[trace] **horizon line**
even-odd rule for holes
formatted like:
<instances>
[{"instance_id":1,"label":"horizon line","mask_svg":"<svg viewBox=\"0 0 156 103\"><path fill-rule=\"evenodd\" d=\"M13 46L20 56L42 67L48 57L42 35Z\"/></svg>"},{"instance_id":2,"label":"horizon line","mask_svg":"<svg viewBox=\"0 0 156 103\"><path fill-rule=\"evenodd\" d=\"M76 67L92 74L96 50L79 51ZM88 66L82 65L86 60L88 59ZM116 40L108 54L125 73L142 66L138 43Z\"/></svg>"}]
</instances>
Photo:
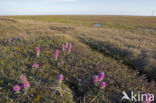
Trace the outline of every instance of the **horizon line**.
<instances>
[{"instance_id":1,"label":"horizon line","mask_svg":"<svg viewBox=\"0 0 156 103\"><path fill-rule=\"evenodd\" d=\"M62 15L66 16L70 15L68 16L145 16L152 17L156 17L156 15L136 15L130 14L132 15L129 14L125 15L127 14L122 15L118 14L15 14L1 15L0 13L0 16L64 16Z\"/></svg>"}]
</instances>

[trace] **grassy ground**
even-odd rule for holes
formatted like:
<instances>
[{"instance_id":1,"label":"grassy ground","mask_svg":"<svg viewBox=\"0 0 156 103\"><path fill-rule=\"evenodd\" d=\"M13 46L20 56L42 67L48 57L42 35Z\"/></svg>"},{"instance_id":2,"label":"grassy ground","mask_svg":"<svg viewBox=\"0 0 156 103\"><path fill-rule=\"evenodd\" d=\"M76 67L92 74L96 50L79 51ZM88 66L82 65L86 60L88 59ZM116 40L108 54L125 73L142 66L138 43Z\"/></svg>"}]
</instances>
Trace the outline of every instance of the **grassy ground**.
<instances>
[{"instance_id":1,"label":"grassy ground","mask_svg":"<svg viewBox=\"0 0 156 103\"><path fill-rule=\"evenodd\" d=\"M140 91L143 93L151 92L150 93L156 94L155 84L154 80L156 79L155 75L156 71L156 53L155 31L150 32L142 31L144 30L134 31L132 28L127 30L124 27L120 28L120 25L129 25L127 24L138 26L142 28L155 28L155 17L119 17L105 16L107 17L94 16L90 17L86 16L31 16L17 16L15 17L0 17L0 83L0 102L5 103L22 103L20 102L29 103L35 102L44 103L71 103L75 102L78 103L86 101L86 103L107 103L120 102L122 96L122 91L126 91L128 93L133 90L134 92ZM30 87L26 92L22 91L18 94L15 94L11 88L16 84L20 84L19 77L21 74L25 74L30 83ZM94 85L92 77L100 72L105 72L106 76L104 80L107 84L106 88L102 89ZM70 54L61 50L61 45L67 42L72 42L72 50ZM57 82L57 75L62 74L64 75L64 79L61 85ZM54 60L54 52L57 48L60 51L58 60ZM36 57L35 47L40 47L41 51L39 58ZM94 28L92 24L99 23L106 24L98 28ZM40 68L32 68L33 63L38 63ZM15 35L19 38L17 40L13 39L10 43L7 38L14 38ZM110 21L112 26L105 27ZM26 33L26 39L21 35ZM147 82L147 78L152 82ZM116 25L113 24L120 24Z\"/></svg>"},{"instance_id":2,"label":"grassy ground","mask_svg":"<svg viewBox=\"0 0 156 103\"><path fill-rule=\"evenodd\" d=\"M70 24L74 24L88 27L92 27L95 23L103 25L100 27L109 28L116 28L121 29L134 31L138 31L150 28L156 29L156 21L155 17L143 17L137 16L139 17L123 16L76 16L61 16L55 15L57 16L15 16L12 18L23 19L36 20L52 22L56 22Z\"/></svg>"}]
</instances>

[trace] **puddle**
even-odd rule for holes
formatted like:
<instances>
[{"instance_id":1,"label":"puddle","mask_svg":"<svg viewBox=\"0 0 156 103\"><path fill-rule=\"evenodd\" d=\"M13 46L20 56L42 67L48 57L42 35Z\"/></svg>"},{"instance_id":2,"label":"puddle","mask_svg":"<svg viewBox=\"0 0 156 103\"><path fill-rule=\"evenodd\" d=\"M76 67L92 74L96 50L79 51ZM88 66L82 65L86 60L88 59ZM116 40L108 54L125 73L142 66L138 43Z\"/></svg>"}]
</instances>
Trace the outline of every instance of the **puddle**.
<instances>
[{"instance_id":1,"label":"puddle","mask_svg":"<svg viewBox=\"0 0 156 103\"><path fill-rule=\"evenodd\" d=\"M96 27L100 27L102 25L100 24L94 24L95 29Z\"/></svg>"},{"instance_id":2,"label":"puddle","mask_svg":"<svg viewBox=\"0 0 156 103\"><path fill-rule=\"evenodd\" d=\"M148 32L156 31L156 29L148 28L147 29L143 29Z\"/></svg>"}]
</instances>

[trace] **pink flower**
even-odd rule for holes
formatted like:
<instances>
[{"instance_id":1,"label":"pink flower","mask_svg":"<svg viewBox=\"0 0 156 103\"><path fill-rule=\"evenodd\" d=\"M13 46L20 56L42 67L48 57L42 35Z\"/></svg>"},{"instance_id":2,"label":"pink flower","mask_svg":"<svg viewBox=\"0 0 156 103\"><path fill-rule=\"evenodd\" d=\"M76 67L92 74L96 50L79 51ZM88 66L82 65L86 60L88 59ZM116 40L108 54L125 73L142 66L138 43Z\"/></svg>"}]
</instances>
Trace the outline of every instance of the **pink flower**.
<instances>
[{"instance_id":1,"label":"pink flower","mask_svg":"<svg viewBox=\"0 0 156 103\"><path fill-rule=\"evenodd\" d=\"M26 78L23 73L22 75L21 73L20 78L21 79Z\"/></svg>"},{"instance_id":2,"label":"pink flower","mask_svg":"<svg viewBox=\"0 0 156 103\"><path fill-rule=\"evenodd\" d=\"M8 42L11 42L12 40L12 38L10 38L9 37Z\"/></svg>"},{"instance_id":3,"label":"pink flower","mask_svg":"<svg viewBox=\"0 0 156 103\"><path fill-rule=\"evenodd\" d=\"M17 83L14 87L13 85L13 90L18 93L20 91L20 87Z\"/></svg>"},{"instance_id":4,"label":"pink flower","mask_svg":"<svg viewBox=\"0 0 156 103\"><path fill-rule=\"evenodd\" d=\"M99 76L98 74L99 80L99 81L103 80L105 76L104 72L100 72Z\"/></svg>"},{"instance_id":5,"label":"pink flower","mask_svg":"<svg viewBox=\"0 0 156 103\"><path fill-rule=\"evenodd\" d=\"M68 44L68 48L67 49L69 54L71 51L72 46L71 42L69 43Z\"/></svg>"},{"instance_id":6,"label":"pink flower","mask_svg":"<svg viewBox=\"0 0 156 103\"><path fill-rule=\"evenodd\" d=\"M27 81L27 78L23 75L25 74L21 74L20 77L21 83L23 83Z\"/></svg>"},{"instance_id":7,"label":"pink flower","mask_svg":"<svg viewBox=\"0 0 156 103\"><path fill-rule=\"evenodd\" d=\"M20 77L21 82L23 86L23 87L27 89L30 85L28 81L27 82L27 78L23 75L25 74L21 74Z\"/></svg>"},{"instance_id":8,"label":"pink flower","mask_svg":"<svg viewBox=\"0 0 156 103\"><path fill-rule=\"evenodd\" d=\"M62 81L64 78L62 74L61 74L59 75L58 75L57 79L60 81Z\"/></svg>"},{"instance_id":9,"label":"pink flower","mask_svg":"<svg viewBox=\"0 0 156 103\"><path fill-rule=\"evenodd\" d=\"M99 80L98 76L96 74L93 78L94 85L95 83L96 85Z\"/></svg>"},{"instance_id":10,"label":"pink flower","mask_svg":"<svg viewBox=\"0 0 156 103\"><path fill-rule=\"evenodd\" d=\"M18 37L16 36L14 36L14 38L16 41Z\"/></svg>"},{"instance_id":11,"label":"pink flower","mask_svg":"<svg viewBox=\"0 0 156 103\"><path fill-rule=\"evenodd\" d=\"M38 68L39 66L39 64L33 64L32 67L34 68Z\"/></svg>"},{"instance_id":12,"label":"pink flower","mask_svg":"<svg viewBox=\"0 0 156 103\"><path fill-rule=\"evenodd\" d=\"M37 57L39 57L40 53L40 48L38 47L36 47Z\"/></svg>"},{"instance_id":13,"label":"pink flower","mask_svg":"<svg viewBox=\"0 0 156 103\"><path fill-rule=\"evenodd\" d=\"M36 52L40 52L40 48L38 47L36 47Z\"/></svg>"},{"instance_id":14,"label":"pink flower","mask_svg":"<svg viewBox=\"0 0 156 103\"><path fill-rule=\"evenodd\" d=\"M57 60L59 54L59 50L55 50L55 55L54 53L55 57L55 60Z\"/></svg>"},{"instance_id":15,"label":"pink flower","mask_svg":"<svg viewBox=\"0 0 156 103\"><path fill-rule=\"evenodd\" d=\"M101 82L100 86L101 88L105 88L106 86L106 82Z\"/></svg>"},{"instance_id":16,"label":"pink flower","mask_svg":"<svg viewBox=\"0 0 156 103\"><path fill-rule=\"evenodd\" d=\"M22 34L22 37L26 40L27 35L26 34Z\"/></svg>"},{"instance_id":17,"label":"pink flower","mask_svg":"<svg viewBox=\"0 0 156 103\"><path fill-rule=\"evenodd\" d=\"M71 41L68 45L68 48L72 48L72 46Z\"/></svg>"},{"instance_id":18,"label":"pink flower","mask_svg":"<svg viewBox=\"0 0 156 103\"><path fill-rule=\"evenodd\" d=\"M65 46L66 45L62 44L62 50L65 51Z\"/></svg>"},{"instance_id":19,"label":"pink flower","mask_svg":"<svg viewBox=\"0 0 156 103\"><path fill-rule=\"evenodd\" d=\"M151 101L150 101L152 97L149 93L146 94L147 98L146 103L151 103Z\"/></svg>"},{"instance_id":20,"label":"pink flower","mask_svg":"<svg viewBox=\"0 0 156 103\"><path fill-rule=\"evenodd\" d=\"M29 88L30 86L29 82L27 81L23 83L23 87L25 88Z\"/></svg>"},{"instance_id":21,"label":"pink flower","mask_svg":"<svg viewBox=\"0 0 156 103\"><path fill-rule=\"evenodd\" d=\"M72 52L71 51L71 48L68 47L68 53Z\"/></svg>"}]
</instances>

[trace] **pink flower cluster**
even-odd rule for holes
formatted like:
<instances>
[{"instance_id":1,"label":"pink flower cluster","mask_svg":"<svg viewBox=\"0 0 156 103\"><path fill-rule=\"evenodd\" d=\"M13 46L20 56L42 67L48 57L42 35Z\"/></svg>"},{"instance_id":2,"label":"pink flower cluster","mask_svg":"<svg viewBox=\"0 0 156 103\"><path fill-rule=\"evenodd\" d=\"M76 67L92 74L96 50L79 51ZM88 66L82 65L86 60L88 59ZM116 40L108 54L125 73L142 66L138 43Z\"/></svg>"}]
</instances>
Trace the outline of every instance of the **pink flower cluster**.
<instances>
[{"instance_id":1,"label":"pink flower cluster","mask_svg":"<svg viewBox=\"0 0 156 103\"><path fill-rule=\"evenodd\" d=\"M16 36L14 36L14 38L10 38L9 37L8 42L12 42L14 40L12 39L16 40L19 38Z\"/></svg>"},{"instance_id":2,"label":"pink flower cluster","mask_svg":"<svg viewBox=\"0 0 156 103\"><path fill-rule=\"evenodd\" d=\"M28 89L30 86L30 85L27 79L24 75L23 73L22 76L21 74L19 79L21 80L22 85L24 89ZM17 93L19 93L20 89L21 89L20 85L17 84L13 86L13 90Z\"/></svg>"},{"instance_id":3,"label":"pink flower cluster","mask_svg":"<svg viewBox=\"0 0 156 103\"><path fill-rule=\"evenodd\" d=\"M62 44L62 49L64 52L66 48L69 54L70 53L72 48L72 46L71 42L67 42L64 44Z\"/></svg>"},{"instance_id":4,"label":"pink flower cluster","mask_svg":"<svg viewBox=\"0 0 156 103\"><path fill-rule=\"evenodd\" d=\"M27 79L24 75L23 73L21 76L20 74L20 79L23 87L25 88L23 89L27 89L31 86L30 85Z\"/></svg>"},{"instance_id":5,"label":"pink flower cluster","mask_svg":"<svg viewBox=\"0 0 156 103\"><path fill-rule=\"evenodd\" d=\"M62 44L61 47L63 52L64 51L67 49L68 53L72 52L71 51L72 46L71 42L68 43L67 41L66 44ZM59 56L59 50L55 50L54 55L55 60L57 60Z\"/></svg>"},{"instance_id":6,"label":"pink flower cluster","mask_svg":"<svg viewBox=\"0 0 156 103\"><path fill-rule=\"evenodd\" d=\"M106 82L105 82L102 80L106 77L105 76L104 72L100 72L99 75L94 75L93 80L94 84L96 85L100 82L101 82L100 85L101 88L105 88L106 86Z\"/></svg>"}]
</instances>

